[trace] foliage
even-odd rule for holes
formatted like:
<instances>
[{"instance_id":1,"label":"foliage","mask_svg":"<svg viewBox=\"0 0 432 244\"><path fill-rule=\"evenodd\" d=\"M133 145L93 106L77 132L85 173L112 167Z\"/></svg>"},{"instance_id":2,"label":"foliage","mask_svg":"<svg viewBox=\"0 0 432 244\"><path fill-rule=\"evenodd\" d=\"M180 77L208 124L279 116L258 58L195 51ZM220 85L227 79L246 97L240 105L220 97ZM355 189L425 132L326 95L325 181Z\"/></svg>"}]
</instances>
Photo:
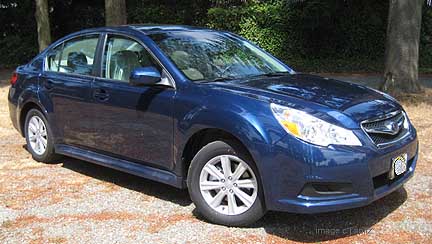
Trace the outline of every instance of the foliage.
<instances>
[{"instance_id":1,"label":"foliage","mask_svg":"<svg viewBox=\"0 0 432 244\"><path fill-rule=\"evenodd\" d=\"M35 22L33 17L20 19L18 16L28 16L29 9L34 9L34 2L29 0L27 1L24 0L17 3L13 0L8 0L0 2L0 22L2 26L0 30L0 68L7 66L11 66L25 62L25 60L29 60L38 52L37 43L37 34Z\"/></svg>"},{"instance_id":2,"label":"foliage","mask_svg":"<svg viewBox=\"0 0 432 244\"><path fill-rule=\"evenodd\" d=\"M205 21L207 10L210 7L211 1L191 0L161 0L157 1L151 0L131 0L127 2L128 14L128 23L148 23L171 24L198 25L203 25Z\"/></svg>"},{"instance_id":3,"label":"foliage","mask_svg":"<svg viewBox=\"0 0 432 244\"><path fill-rule=\"evenodd\" d=\"M422 26L420 42L420 56L419 61L420 71L430 73L432 73L432 7L428 7L424 5L422 20Z\"/></svg>"},{"instance_id":4,"label":"foliage","mask_svg":"<svg viewBox=\"0 0 432 244\"><path fill-rule=\"evenodd\" d=\"M342 1L336 0L322 1L318 0L300 1L250 1L245 5L222 9L218 8L209 10L208 26L233 31L255 42L260 46L282 59L297 69L309 71L336 71L359 70L365 71L378 70L382 65L375 66L382 60L384 53L387 7L386 1L375 1L369 0L360 2L351 0Z\"/></svg>"},{"instance_id":5,"label":"foliage","mask_svg":"<svg viewBox=\"0 0 432 244\"><path fill-rule=\"evenodd\" d=\"M241 29L239 24L242 18L246 15L244 7L234 6L227 9L220 7L215 7L208 10L207 22L207 26L210 28L224 30L228 30L234 32L240 32Z\"/></svg>"},{"instance_id":6,"label":"foliage","mask_svg":"<svg viewBox=\"0 0 432 244\"><path fill-rule=\"evenodd\" d=\"M231 31L239 34L252 41L283 60L297 70L318 72L357 71L382 71L388 9L388 1L365 0L361 1L348 0L202 0L127 0L128 23L150 23L195 25ZM16 7L1 8L0 21L3 25L0 35L0 66L13 66L26 62L37 53L37 38L34 16L34 0L3 0L1 4L6 6L18 2ZM53 40L72 32L85 28L104 25L104 0L87 1L83 0L49 0ZM423 7L423 19L420 50L420 71L432 72L432 7Z\"/></svg>"}]
</instances>

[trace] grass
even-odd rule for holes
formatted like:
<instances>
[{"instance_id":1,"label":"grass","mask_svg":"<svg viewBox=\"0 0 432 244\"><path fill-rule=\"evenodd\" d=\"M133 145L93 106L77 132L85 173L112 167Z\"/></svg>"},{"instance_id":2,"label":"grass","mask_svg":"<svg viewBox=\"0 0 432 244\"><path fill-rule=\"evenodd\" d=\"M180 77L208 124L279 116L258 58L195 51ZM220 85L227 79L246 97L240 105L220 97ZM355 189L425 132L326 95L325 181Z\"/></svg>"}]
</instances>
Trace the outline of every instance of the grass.
<instances>
[{"instance_id":1,"label":"grass","mask_svg":"<svg viewBox=\"0 0 432 244\"><path fill-rule=\"evenodd\" d=\"M415 106L425 104L431 106L432 106L432 88L424 88L424 93L414 94L408 94L398 97L397 98L399 102L400 102L405 106Z\"/></svg>"}]
</instances>

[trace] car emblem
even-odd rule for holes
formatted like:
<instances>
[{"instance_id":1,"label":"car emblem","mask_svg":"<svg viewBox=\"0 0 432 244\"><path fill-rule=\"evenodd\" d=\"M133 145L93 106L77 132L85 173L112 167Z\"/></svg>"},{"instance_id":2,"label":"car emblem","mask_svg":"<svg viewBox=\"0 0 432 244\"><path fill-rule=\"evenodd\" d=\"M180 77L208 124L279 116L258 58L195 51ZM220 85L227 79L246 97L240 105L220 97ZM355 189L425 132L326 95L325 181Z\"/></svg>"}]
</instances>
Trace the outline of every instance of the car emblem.
<instances>
[{"instance_id":1,"label":"car emblem","mask_svg":"<svg viewBox=\"0 0 432 244\"><path fill-rule=\"evenodd\" d=\"M393 135L398 133L400 129L400 126L398 122L388 121L390 122L386 122L384 126L385 127L385 131L382 132L388 132L389 134L393 134Z\"/></svg>"},{"instance_id":2,"label":"car emblem","mask_svg":"<svg viewBox=\"0 0 432 244\"><path fill-rule=\"evenodd\" d=\"M386 129L392 132L396 131L397 127L396 123L388 122L390 123L386 123L385 125Z\"/></svg>"},{"instance_id":3,"label":"car emblem","mask_svg":"<svg viewBox=\"0 0 432 244\"><path fill-rule=\"evenodd\" d=\"M384 122L378 125L373 128L365 128L365 131L369 133L379 133L384 134L395 135L399 133L402 127L404 122L404 118L400 118L399 120L395 121L394 120L382 121Z\"/></svg>"}]
</instances>

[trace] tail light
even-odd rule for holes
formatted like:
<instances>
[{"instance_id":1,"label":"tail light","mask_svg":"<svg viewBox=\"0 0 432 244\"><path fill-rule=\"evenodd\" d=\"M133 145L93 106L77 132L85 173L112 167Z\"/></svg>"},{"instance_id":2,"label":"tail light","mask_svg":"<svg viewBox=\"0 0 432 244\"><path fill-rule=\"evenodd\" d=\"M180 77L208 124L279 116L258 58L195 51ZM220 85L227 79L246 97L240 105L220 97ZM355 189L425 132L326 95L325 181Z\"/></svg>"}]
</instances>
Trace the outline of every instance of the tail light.
<instances>
[{"instance_id":1,"label":"tail light","mask_svg":"<svg viewBox=\"0 0 432 244\"><path fill-rule=\"evenodd\" d=\"M13 72L13 73L10 80L10 84L13 85L17 82L18 78L18 74L15 72Z\"/></svg>"}]
</instances>

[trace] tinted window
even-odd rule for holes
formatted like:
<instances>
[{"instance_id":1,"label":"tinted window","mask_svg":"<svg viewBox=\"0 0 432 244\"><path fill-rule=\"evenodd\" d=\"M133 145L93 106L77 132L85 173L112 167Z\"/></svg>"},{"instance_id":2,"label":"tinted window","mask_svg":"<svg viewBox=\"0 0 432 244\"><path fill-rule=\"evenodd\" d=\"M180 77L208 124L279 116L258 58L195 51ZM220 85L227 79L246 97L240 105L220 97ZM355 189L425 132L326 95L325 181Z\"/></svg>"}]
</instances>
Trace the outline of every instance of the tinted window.
<instances>
[{"instance_id":1,"label":"tinted window","mask_svg":"<svg viewBox=\"0 0 432 244\"><path fill-rule=\"evenodd\" d=\"M64 43L63 50L61 54L61 57L58 71L64 73L71 73L85 75L92 75L95 54L98 41L98 35L91 35L73 39Z\"/></svg>"},{"instance_id":2,"label":"tinted window","mask_svg":"<svg viewBox=\"0 0 432 244\"><path fill-rule=\"evenodd\" d=\"M57 72L59 69L59 63L62 49L63 45L62 44L49 51L46 58L45 66L45 70L48 71L53 71Z\"/></svg>"},{"instance_id":3,"label":"tinted window","mask_svg":"<svg viewBox=\"0 0 432 244\"><path fill-rule=\"evenodd\" d=\"M135 68L142 67L155 66L160 72L161 70L160 66L156 64L154 60L144 47L136 41L124 37L114 36L109 36L106 43L104 57L102 67L103 71L102 74L104 78L112 79L127 82L129 82L129 78L131 73Z\"/></svg>"},{"instance_id":4,"label":"tinted window","mask_svg":"<svg viewBox=\"0 0 432 244\"><path fill-rule=\"evenodd\" d=\"M207 31L194 32L186 31L172 31L174 32L151 34L150 36L164 52L189 79L194 80L204 80L220 78L239 78L281 72L289 72L289 70L277 60L250 43L246 41L229 34Z\"/></svg>"}]
</instances>

